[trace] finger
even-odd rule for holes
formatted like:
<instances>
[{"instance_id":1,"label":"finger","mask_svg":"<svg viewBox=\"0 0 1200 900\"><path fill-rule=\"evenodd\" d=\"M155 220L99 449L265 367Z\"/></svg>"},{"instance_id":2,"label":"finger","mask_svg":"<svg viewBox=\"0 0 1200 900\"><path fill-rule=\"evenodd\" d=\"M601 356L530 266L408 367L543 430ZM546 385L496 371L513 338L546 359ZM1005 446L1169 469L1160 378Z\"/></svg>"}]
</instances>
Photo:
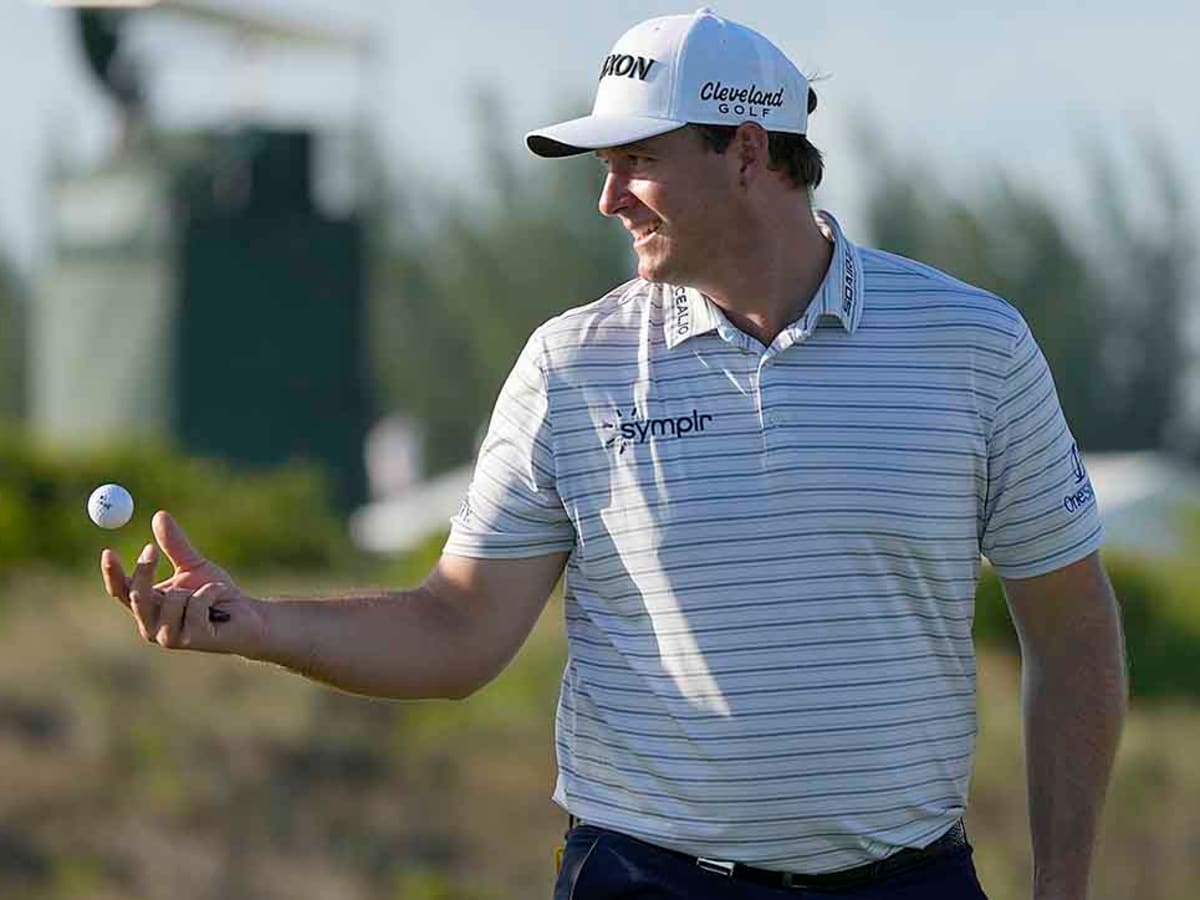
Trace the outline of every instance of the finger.
<instances>
[{"instance_id":1,"label":"finger","mask_svg":"<svg viewBox=\"0 0 1200 900\"><path fill-rule=\"evenodd\" d=\"M158 544L176 569L194 568L203 564L206 560L192 545L182 529L171 515L163 510L158 510L152 518L151 527Z\"/></svg>"},{"instance_id":2,"label":"finger","mask_svg":"<svg viewBox=\"0 0 1200 900\"><path fill-rule=\"evenodd\" d=\"M101 552L100 568L106 591L109 595L123 604L126 608L130 608L129 584L118 555L110 549L106 548Z\"/></svg>"},{"instance_id":3,"label":"finger","mask_svg":"<svg viewBox=\"0 0 1200 900\"><path fill-rule=\"evenodd\" d=\"M185 617L191 594L187 591L177 590L165 593L159 609L155 640L160 646L170 649L184 646L183 637Z\"/></svg>"},{"instance_id":4,"label":"finger","mask_svg":"<svg viewBox=\"0 0 1200 900\"><path fill-rule=\"evenodd\" d=\"M187 612L187 628L203 629L211 636L216 636L216 629L214 623L228 621L230 617L228 612L216 605L228 597L229 585L214 582L203 585L192 595Z\"/></svg>"},{"instance_id":5,"label":"finger","mask_svg":"<svg viewBox=\"0 0 1200 900\"><path fill-rule=\"evenodd\" d=\"M129 583L130 606L133 611L143 638L151 641L155 640L159 607L162 595L152 587L153 574L157 559L157 550L154 544L147 544L142 550Z\"/></svg>"}]
</instances>

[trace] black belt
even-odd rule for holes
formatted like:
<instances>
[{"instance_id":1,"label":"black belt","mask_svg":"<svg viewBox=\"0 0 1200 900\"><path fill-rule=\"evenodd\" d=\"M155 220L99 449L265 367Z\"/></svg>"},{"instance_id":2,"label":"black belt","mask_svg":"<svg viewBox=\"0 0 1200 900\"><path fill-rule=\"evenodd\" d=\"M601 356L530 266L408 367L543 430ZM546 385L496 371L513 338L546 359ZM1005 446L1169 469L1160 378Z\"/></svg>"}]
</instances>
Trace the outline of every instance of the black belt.
<instances>
[{"instance_id":1,"label":"black belt","mask_svg":"<svg viewBox=\"0 0 1200 900\"><path fill-rule=\"evenodd\" d=\"M774 888L810 889L819 890L850 888L876 882L914 868L927 861L969 846L963 823L960 819L946 832L924 848L905 848L883 859L849 869L826 873L809 875L763 869L735 862L695 857L685 853L656 845L649 845L655 849L684 859L707 871L736 880L742 880ZM570 819L571 828L579 822L573 815Z\"/></svg>"}]
</instances>

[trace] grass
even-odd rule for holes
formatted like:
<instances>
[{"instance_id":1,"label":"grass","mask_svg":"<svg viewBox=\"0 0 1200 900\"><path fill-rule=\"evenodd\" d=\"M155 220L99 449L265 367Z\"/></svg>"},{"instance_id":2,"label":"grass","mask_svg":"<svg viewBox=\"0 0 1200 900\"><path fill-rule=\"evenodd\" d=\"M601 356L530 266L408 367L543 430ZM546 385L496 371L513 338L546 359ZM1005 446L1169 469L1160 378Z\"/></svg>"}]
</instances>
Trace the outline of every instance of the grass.
<instances>
[{"instance_id":1,"label":"grass","mask_svg":"<svg viewBox=\"0 0 1200 900\"><path fill-rule=\"evenodd\" d=\"M552 602L520 656L496 682L465 702L392 703L347 696L266 666L221 657L168 653L140 642L124 614L91 579L25 572L0 585L0 895L6 898L275 898L461 900L550 897L553 851L565 822L549 798L554 782L552 719L563 655L560 607ZM1161 703L1132 712L1101 836L1093 900L1191 900L1199 883L1200 807L1200 709ZM968 824L983 882L993 900L1028 898L1029 859L1014 661L1000 652L984 652L980 660L981 735ZM264 593L297 592L295 584L260 578L246 587Z\"/></svg>"}]
</instances>

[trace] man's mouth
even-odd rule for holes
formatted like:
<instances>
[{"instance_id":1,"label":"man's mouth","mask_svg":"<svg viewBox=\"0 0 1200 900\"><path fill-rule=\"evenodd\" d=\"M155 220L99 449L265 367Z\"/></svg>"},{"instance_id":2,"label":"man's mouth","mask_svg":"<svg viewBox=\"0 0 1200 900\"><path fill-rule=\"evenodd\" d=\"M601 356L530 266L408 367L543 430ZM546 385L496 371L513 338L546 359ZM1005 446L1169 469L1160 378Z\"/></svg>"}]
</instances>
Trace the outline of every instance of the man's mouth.
<instances>
[{"instance_id":1,"label":"man's mouth","mask_svg":"<svg viewBox=\"0 0 1200 900\"><path fill-rule=\"evenodd\" d=\"M657 233L662 223L658 222L648 226L639 228L632 231L634 239L634 246L641 244Z\"/></svg>"}]
</instances>

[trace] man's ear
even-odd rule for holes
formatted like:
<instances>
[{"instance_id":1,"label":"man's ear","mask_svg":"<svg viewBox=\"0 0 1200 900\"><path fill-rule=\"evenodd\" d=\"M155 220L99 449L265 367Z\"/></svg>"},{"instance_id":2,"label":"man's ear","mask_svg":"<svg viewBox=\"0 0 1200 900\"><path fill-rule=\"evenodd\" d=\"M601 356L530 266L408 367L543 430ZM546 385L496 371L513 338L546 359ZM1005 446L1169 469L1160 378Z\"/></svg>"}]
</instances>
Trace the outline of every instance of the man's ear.
<instances>
[{"instance_id":1,"label":"man's ear","mask_svg":"<svg viewBox=\"0 0 1200 900\"><path fill-rule=\"evenodd\" d=\"M747 187L751 180L759 176L769 167L769 145L767 132L760 126L754 123L742 123L735 132L732 149L738 161L740 183L742 187Z\"/></svg>"}]
</instances>

